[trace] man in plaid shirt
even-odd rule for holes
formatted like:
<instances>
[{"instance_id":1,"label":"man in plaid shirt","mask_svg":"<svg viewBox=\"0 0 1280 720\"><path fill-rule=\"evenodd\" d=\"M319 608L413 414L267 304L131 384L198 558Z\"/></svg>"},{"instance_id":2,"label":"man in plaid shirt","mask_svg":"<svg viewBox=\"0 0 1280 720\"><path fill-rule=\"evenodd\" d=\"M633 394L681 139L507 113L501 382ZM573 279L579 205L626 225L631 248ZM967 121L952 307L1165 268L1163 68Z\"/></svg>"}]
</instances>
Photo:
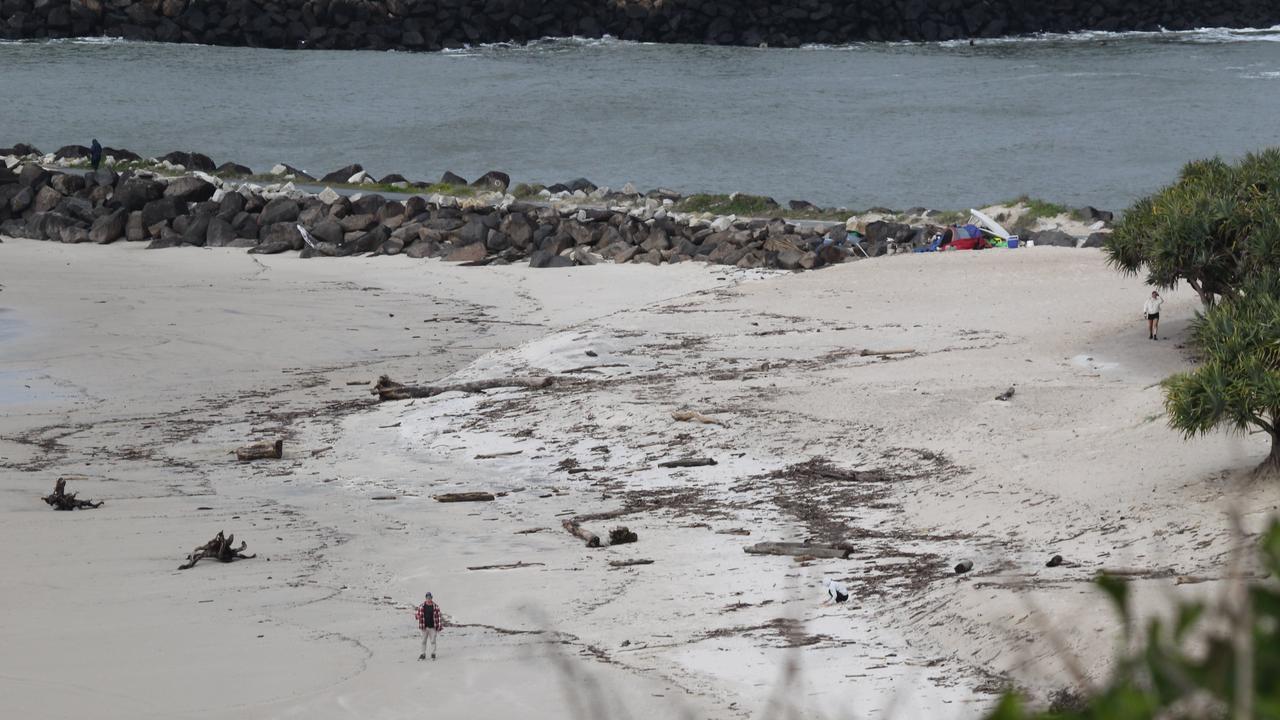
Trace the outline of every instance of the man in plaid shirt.
<instances>
[{"instance_id":1,"label":"man in plaid shirt","mask_svg":"<svg viewBox=\"0 0 1280 720\"><path fill-rule=\"evenodd\" d=\"M434 603L432 593L427 591L424 603L415 608L415 616L419 627L423 634L422 649L419 660L425 660L428 644L430 644L431 654L431 659L436 659L436 642L438 633L443 627L442 614L439 606Z\"/></svg>"}]
</instances>

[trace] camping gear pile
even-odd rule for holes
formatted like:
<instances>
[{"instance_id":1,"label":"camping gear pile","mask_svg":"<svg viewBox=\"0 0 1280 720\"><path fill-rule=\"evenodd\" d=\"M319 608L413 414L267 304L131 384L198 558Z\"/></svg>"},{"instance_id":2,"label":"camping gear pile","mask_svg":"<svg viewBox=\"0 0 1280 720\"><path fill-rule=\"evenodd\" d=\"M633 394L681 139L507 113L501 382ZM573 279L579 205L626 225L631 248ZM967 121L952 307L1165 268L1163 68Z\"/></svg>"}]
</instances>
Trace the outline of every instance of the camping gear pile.
<instances>
[{"instance_id":1,"label":"camping gear pile","mask_svg":"<svg viewBox=\"0 0 1280 720\"><path fill-rule=\"evenodd\" d=\"M1003 226L982 212L972 209L969 223L950 226L935 234L928 245L914 249L916 253L952 250L978 250L990 248L1017 248L1020 244L1018 236L1010 234Z\"/></svg>"}]
</instances>

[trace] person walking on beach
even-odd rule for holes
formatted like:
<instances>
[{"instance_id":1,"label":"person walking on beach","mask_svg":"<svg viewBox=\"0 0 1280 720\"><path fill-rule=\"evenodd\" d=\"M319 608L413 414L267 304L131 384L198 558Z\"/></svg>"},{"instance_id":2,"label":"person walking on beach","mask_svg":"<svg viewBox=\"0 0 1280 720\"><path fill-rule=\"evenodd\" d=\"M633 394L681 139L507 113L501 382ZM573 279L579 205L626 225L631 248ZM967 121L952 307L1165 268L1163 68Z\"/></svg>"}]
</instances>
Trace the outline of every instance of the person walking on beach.
<instances>
[{"instance_id":1,"label":"person walking on beach","mask_svg":"<svg viewBox=\"0 0 1280 720\"><path fill-rule=\"evenodd\" d=\"M436 659L436 645L438 632L443 628L442 615L439 605L434 603L432 592L426 592L424 603L416 607L415 616L419 627L423 634L422 645L422 651L418 660L425 660L427 656L428 644L430 645L430 656L432 660Z\"/></svg>"},{"instance_id":2,"label":"person walking on beach","mask_svg":"<svg viewBox=\"0 0 1280 720\"><path fill-rule=\"evenodd\" d=\"M101 163L103 150L102 146L95 137L92 141L90 149L90 158L92 169L96 172L99 168Z\"/></svg>"},{"instance_id":3,"label":"person walking on beach","mask_svg":"<svg viewBox=\"0 0 1280 720\"><path fill-rule=\"evenodd\" d=\"M1148 322L1149 332L1149 339L1154 340L1158 340L1158 330L1160 311L1163 301L1161 297L1154 289L1144 305L1143 313Z\"/></svg>"},{"instance_id":4,"label":"person walking on beach","mask_svg":"<svg viewBox=\"0 0 1280 720\"><path fill-rule=\"evenodd\" d=\"M841 583L827 577L824 581L828 596L823 602L824 605L832 603L843 603L847 601L850 595L847 587Z\"/></svg>"}]
</instances>

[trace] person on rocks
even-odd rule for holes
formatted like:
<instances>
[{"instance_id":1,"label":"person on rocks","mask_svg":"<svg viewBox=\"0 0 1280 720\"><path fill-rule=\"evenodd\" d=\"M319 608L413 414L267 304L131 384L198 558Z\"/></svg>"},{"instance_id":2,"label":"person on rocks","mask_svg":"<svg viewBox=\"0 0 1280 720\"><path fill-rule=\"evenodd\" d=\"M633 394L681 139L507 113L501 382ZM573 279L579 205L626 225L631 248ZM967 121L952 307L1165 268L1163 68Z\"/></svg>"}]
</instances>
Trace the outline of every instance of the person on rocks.
<instances>
[{"instance_id":1,"label":"person on rocks","mask_svg":"<svg viewBox=\"0 0 1280 720\"><path fill-rule=\"evenodd\" d=\"M850 595L848 588L840 582L830 578L825 578L824 583L828 596L823 602L824 605L835 603L844 603L849 599Z\"/></svg>"},{"instance_id":2,"label":"person on rocks","mask_svg":"<svg viewBox=\"0 0 1280 720\"><path fill-rule=\"evenodd\" d=\"M101 163L103 150L102 146L96 138L94 138L91 143L90 152L90 160L92 168L96 172L99 168Z\"/></svg>"},{"instance_id":3,"label":"person on rocks","mask_svg":"<svg viewBox=\"0 0 1280 720\"><path fill-rule=\"evenodd\" d=\"M1154 340L1158 340L1158 330L1160 311L1163 301L1162 297L1157 292L1153 290L1150 296L1146 301L1144 305L1143 312L1144 316L1148 322L1149 334L1149 339Z\"/></svg>"},{"instance_id":4,"label":"person on rocks","mask_svg":"<svg viewBox=\"0 0 1280 720\"><path fill-rule=\"evenodd\" d=\"M434 603L432 592L427 592L423 603L415 608L415 615L419 628L423 632L422 645L422 652L418 659L425 660L427 656L428 645L430 645L430 656L432 660L436 660L436 645L438 632L443 629L442 614L439 605Z\"/></svg>"}]
</instances>

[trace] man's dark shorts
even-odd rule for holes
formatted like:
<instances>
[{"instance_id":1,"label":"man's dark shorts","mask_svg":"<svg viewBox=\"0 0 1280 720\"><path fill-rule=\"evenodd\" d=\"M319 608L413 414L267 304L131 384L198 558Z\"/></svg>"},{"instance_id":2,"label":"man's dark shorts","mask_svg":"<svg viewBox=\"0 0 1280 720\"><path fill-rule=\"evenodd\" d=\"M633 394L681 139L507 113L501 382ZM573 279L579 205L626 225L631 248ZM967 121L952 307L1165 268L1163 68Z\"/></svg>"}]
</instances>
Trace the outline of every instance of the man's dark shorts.
<instances>
[{"instance_id":1,"label":"man's dark shorts","mask_svg":"<svg viewBox=\"0 0 1280 720\"><path fill-rule=\"evenodd\" d=\"M1158 320L1160 316L1159 313L1154 313L1152 314L1148 314L1147 317L1148 320Z\"/></svg>"}]
</instances>

